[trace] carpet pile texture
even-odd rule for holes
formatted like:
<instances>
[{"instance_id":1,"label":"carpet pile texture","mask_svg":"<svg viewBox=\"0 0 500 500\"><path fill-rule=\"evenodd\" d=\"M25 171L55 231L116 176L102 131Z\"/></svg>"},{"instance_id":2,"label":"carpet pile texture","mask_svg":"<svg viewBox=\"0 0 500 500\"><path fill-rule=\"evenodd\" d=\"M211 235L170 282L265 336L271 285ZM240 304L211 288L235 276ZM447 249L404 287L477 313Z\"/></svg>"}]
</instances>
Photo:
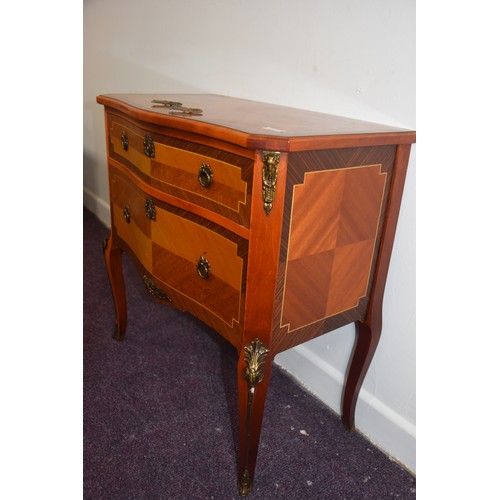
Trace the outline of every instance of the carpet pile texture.
<instances>
[{"instance_id":1,"label":"carpet pile texture","mask_svg":"<svg viewBox=\"0 0 500 500\"><path fill-rule=\"evenodd\" d=\"M83 212L84 246L84 336L84 457L84 499L126 500L177 499L238 499L237 479L238 433L236 376L237 354L233 347L197 319L156 302L150 298L132 261L125 254L123 263L128 305L128 327L124 342L113 341L114 309L103 257L102 242L110 232L85 208ZM389 458L358 433L349 433L343 428L340 418L320 401L301 387L275 364L269 386L253 492L248 499L313 499L350 500L399 498L416 499L416 480L410 473Z\"/></svg>"}]
</instances>

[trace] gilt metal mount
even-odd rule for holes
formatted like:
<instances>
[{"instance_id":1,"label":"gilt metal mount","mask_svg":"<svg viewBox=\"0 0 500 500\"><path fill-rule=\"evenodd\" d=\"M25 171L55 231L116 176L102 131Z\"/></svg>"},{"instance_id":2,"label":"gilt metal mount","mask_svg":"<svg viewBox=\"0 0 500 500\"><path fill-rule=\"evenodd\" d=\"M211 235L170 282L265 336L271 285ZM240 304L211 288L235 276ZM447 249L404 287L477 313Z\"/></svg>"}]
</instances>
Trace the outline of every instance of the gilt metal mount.
<instances>
[{"instance_id":1,"label":"gilt metal mount","mask_svg":"<svg viewBox=\"0 0 500 500\"><path fill-rule=\"evenodd\" d=\"M243 374L248 383L251 388L263 380L264 374L262 369L265 359L269 353L269 349L265 347L257 337L250 345L244 346L245 356L245 360L247 364Z\"/></svg>"},{"instance_id":2,"label":"gilt metal mount","mask_svg":"<svg viewBox=\"0 0 500 500\"><path fill-rule=\"evenodd\" d=\"M249 455L251 436L251 427L250 423L254 396L255 392L255 386L263 380L264 376L263 365L270 350L257 338L248 345L244 346L246 367L243 372L243 377L248 383L247 417L246 420L246 436L244 466L243 473L240 482L239 489L240 495L245 496L252 490L252 482L248 469Z\"/></svg>"},{"instance_id":3,"label":"gilt metal mount","mask_svg":"<svg viewBox=\"0 0 500 500\"><path fill-rule=\"evenodd\" d=\"M148 292L152 297L157 298L163 300L167 302L172 302L172 299L168 295L164 293L154 280L147 276L148 275L143 275L143 280L145 285Z\"/></svg>"},{"instance_id":4,"label":"gilt metal mount","mask_svg":"<svg viewBox=\"0 0 500 500\"><path fill-rule=\"evenodd\" d=\"M124 218L127 224L130 224L131 216L130 208L127 204L124 208L123 212Z\"/></svg>"},{"instance_id":5,"label":"gilt metal mount","mask_svg":"<svg viewBox=\"0 0 500 500\"><path fill-rule=\"evenodd\" d=\"M211 267L209 262L204 256L200 256L200 257L197 264L197 271L199 276L203 279L208 279L211 275Z\"/></svg>"},{"instance_id":6,"label":"gilt metal mount","mask_svg":"<svg viewBox=\"0 0 500 500\"><path fill-rule=\"evenodd\" d=\"M263 167L262 171L263 187L263 198L264 208L266 215L270 214L275 196L278 173L278 165L280 161L280 152L270 152L262 151Z\"/></svg>"},{"instance_id":7,"label":"gilt metal mount","mask_svg":"<svg viewBox=\"0 0 500 500\"><path fill-rule=\"evenodd\" d=\"M144 140L144 153L147 157L151 158L155 158L155 147L153 138L150 134L146 134Z\"/></svg>"},{"instance_id":8,"label":"gilt metal mount","mask_svg":"<svg viewBox=\"0 0 500 500\"><path fill-rule=\"evenodd\" d=\"M150 220L156 220L156 210L154 204L154 202L152 198L147 198L145 203L145 207L146 215Z\"/></svg>"},{"instance_id":9,"label":"gilt metal mount","mask_svg":"<svg viewBox=\"0 0 500 500\"><path fill-rule=\"evenodd\" d=\"M245 496L251 492L252 490L253 485L249 474L248 468L245 468L244 472L241 479L239 488L239 492L241 496Z\"/></svg>"},{"instance_id":10,"label":"gilt metal mount","mask_svg":"<svg viewBox=\"0 0 500 500\"><path fill-rule=\"evenodd\" d=\"M121 135L121 146L123 150L128 151L129 143L128 135L126 131L123 131Z\"/></svg>"},{"instance_id":11,"label":"gilt metal mount","mask_svg":"<svg viewBox=\"0 0 500 500\"><path fill-rule=\"evenodd\" d=\"M198 178L200 185L205 188L209 188L212 185L213 181L213 173L211 168L209 164L202 162L200 169L199 168Z\"/></svg>"}]
</instances>

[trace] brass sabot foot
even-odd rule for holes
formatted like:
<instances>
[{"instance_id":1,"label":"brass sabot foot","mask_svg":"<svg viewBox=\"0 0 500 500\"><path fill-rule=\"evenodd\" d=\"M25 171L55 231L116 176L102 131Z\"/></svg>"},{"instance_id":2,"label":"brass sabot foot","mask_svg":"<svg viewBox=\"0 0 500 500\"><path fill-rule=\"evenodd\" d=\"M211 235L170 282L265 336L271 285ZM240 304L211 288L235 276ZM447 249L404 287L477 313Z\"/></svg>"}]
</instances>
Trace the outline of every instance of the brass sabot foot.
<instances>
[{"instance_id":1,"label":"brass sabot foot","mask_svg":"<svg viewBox=\"0 0 500 500\"><path fill-rule=\"evenodd\" d=\"M239 488L239 493L241 496L245 496L249 494L252 491L253 485L249 475L248 469L245 469L245 470L242 477Z\"/></svg>"}]
</instances>

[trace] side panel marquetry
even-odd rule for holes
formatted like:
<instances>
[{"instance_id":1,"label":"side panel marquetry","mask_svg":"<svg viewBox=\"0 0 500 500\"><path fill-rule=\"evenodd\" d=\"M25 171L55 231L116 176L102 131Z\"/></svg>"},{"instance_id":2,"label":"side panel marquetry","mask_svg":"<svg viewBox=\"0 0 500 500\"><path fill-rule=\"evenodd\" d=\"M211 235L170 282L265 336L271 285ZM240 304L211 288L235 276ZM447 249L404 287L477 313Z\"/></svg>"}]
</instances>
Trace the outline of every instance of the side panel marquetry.
<instances>
[{"instance_id":1,"label":"side panel marquetry","mask_svg":"<svg viewBox=\"0 0 500 500\"><path fill-rule=\"evenodd\" d=\"M305 173L304 183L294 188L282 317L282 325L288 324L291 331L311 323L356 307L367 292L374 251L387 175L380 171L382 165L373 165L326 171ZM304 300L305 297L314 297L314 300Z\"/></svg>"},{"instance_id":2,"label":"side panel marquetry","mask_svg":"<svg viewBox=\"0 0 500 500\"><path fill-rule=\"evenodd\" d=\"M275 298L273 326L273 351L279 352L347 324L364 319L367 313L380 242L382 235L396 149L393 145L364 148L353 148L294 153L289 155L280 259Z\"/></svg>"}]
</instances>

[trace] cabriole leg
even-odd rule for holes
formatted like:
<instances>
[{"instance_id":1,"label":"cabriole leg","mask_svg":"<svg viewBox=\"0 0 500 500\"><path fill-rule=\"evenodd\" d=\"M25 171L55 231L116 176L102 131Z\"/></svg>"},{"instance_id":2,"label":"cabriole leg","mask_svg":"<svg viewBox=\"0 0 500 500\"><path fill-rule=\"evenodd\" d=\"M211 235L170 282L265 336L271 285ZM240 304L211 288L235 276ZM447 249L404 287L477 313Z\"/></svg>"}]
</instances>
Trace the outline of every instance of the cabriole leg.
<instances>
[{"instance_id":1,"label":"cabriole leg","mask_svg":"<svg viewBox=\"0 0 500 500\"><path fill-rule=\"evenodd\" d=\"M103 243L103 247L107 272L111 287L115 307L116 319L115 331L112 337L116 340L123 340L125 334L127 323L127 309L125 289L122 266L122 250L114 244L112 232L109 237Z\"/></svg>"},{"instance_id":2,"label":"cabriole leg","mask_svg":"<svg viewBox=\"0 0 500 500\"><path fill-rule=\"evenodd\" d=\"M342 408L342 420L346 428L350 431L355 430L355 411L358 395L376 349L381 335L381 325L376 327L358 321L356 324L356 338L349 366L344 389Z\"/></svg>"},{"instance_id":3,"label":"cabriole leg","mask_svg":"<svg viewBox=\"0 0 500 500\"><path fill-rule=\"evenodd\" d=\"M271 359L267 357L269 350L257 338L242 349L239 360L238 369L239 412L240 428L240 451L239 474L239 489L240 495L244 496L251 492L252 488L259 441L261 430L265 402L271 371Z\"/></svg>"}]
</instances>

